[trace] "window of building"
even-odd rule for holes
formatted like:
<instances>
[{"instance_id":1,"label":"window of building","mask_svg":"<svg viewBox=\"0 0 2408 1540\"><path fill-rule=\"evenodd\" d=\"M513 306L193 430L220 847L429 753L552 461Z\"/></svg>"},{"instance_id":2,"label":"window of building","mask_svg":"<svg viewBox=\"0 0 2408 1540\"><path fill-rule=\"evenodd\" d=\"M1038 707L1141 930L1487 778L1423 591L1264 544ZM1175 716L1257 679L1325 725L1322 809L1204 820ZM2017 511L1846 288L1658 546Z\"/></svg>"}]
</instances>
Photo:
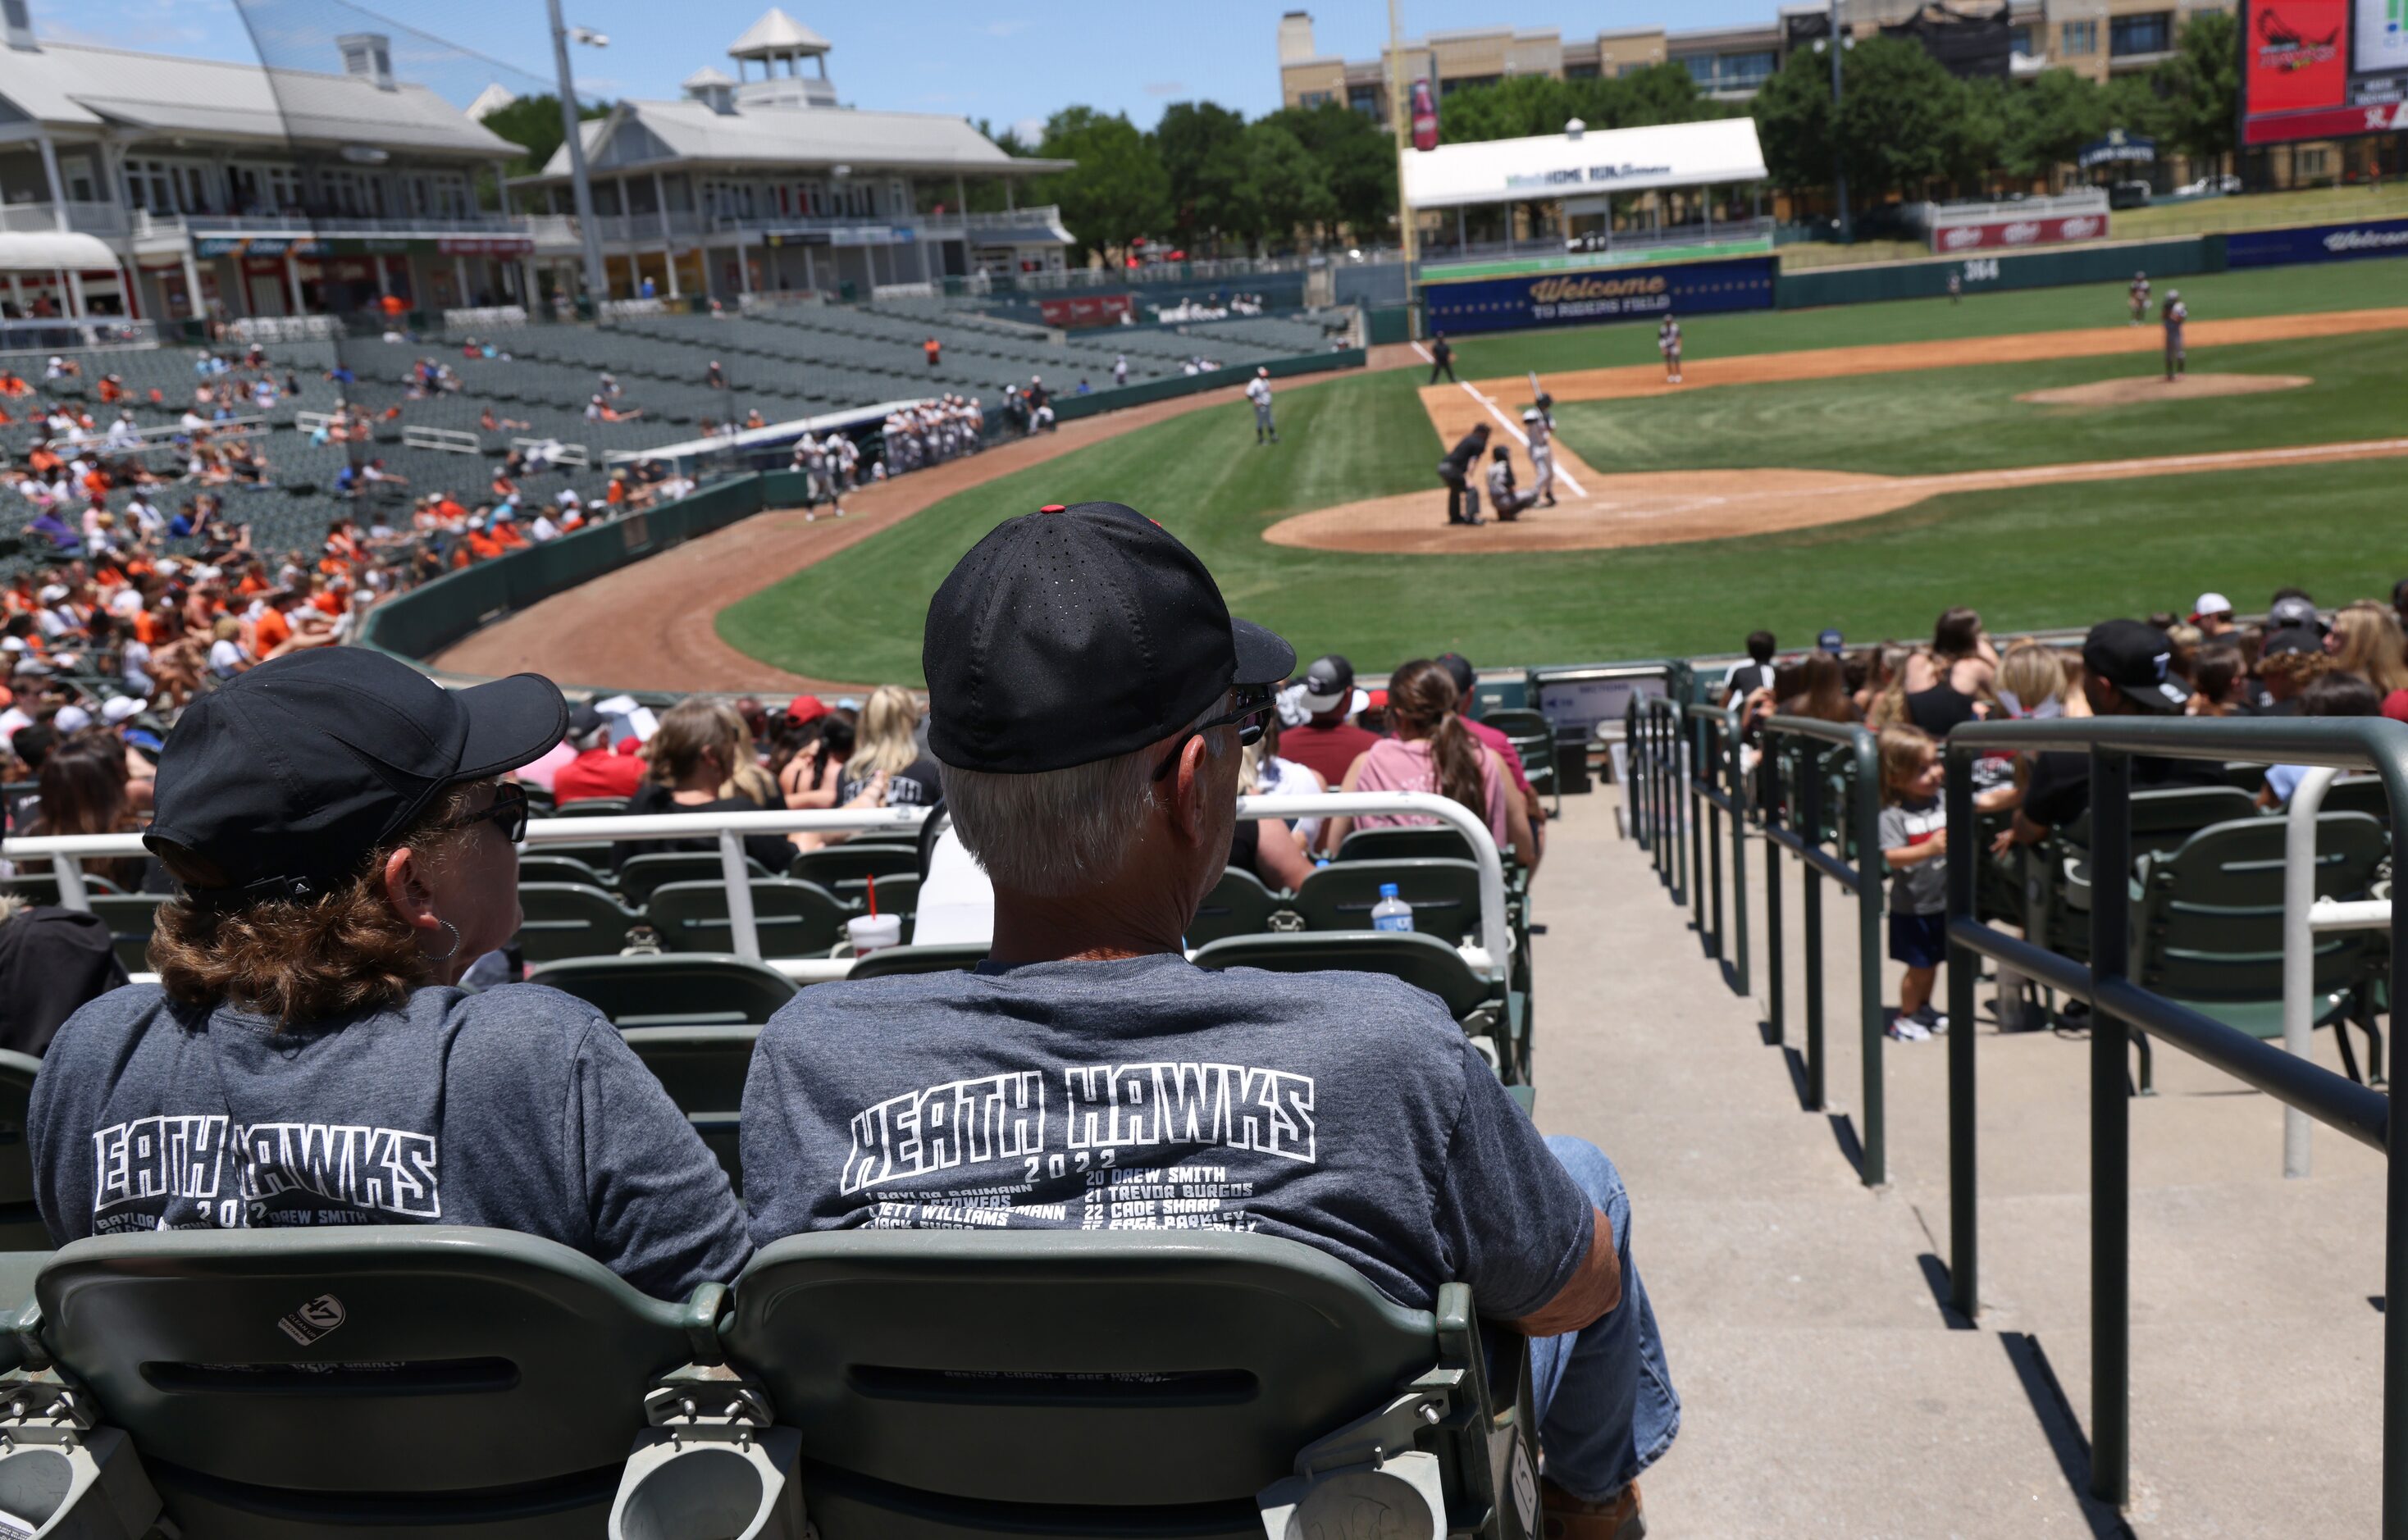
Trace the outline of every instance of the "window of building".
<instances>
[{"instance_id":1,"label":"window of building","mask_svg":"<svg viewBox=\"0 0 2408 1540\"><path fill-rule=\"evenodd\" d=\"M2172 49L2172 15L2170 11L2114 17L2110 21L2110 53L2114 57L2164 53Z\"/></svg>"},{"instance_id":2,"label":"window of building","mask_svg":"<svg viewBox=\"0 0 2408 1540\"><path fill-rule=\"evenodd\" d=\"M1357 85L1348 88L1348 105L1352 109L1376 119L1383 116L1380 88L1370 85Z\"/></svg>"},{"instance_id":3,"label":"window of building","mask_svg":"<svg viewBox=\"0 0 2408 1540\"><path fill-rule=\"evenodd\" d=\"M1440 84L1440 93L1441 97L1453 93L1455 90L1497 84L1502 78L1501 75L1486 75L1442 78Z\"/></svg>"},{"instance_id":4,"label":"window of building","mask_svg":"<svg viewBox=\"0 0 2408 1540\"><path fill-rule=\"evenodd\" d=\"M2010 31L2011 50L2029 57L2037 54L2035 28L2028 23L2013 26Z\"/></svg>"},{"instance_id":5,"label":"window of building","mask_svg":"<svg viewBox=\"0 0 2408 1540\"><path fill-rule=\"evenodd\" d=\"M1563 77L1568 79L1586 79L1598 78L1601 74L1600 66L1593 64L1567 64L1563 69Z\"/></svg>"},{"instance_id":6,"label":"window of building","mask_svg":"<svg viewBox=\"0 0 2408 1540\"><path fill-rule=\"evenodd\" d=\"M2333 174L2332 152L2329 147L2301 148L2294 152L2294 179L2311 179L2329 177Z\"/></svg>"},{"instance_id":7,"label":"window of building","mask_svg":"<svg viewBox=\"0 0 2408 1540\"><path fill-rule=\"evenodd\" d=\"M2063 22L2060 28L2060 53L2071 56L2094 54L2098 49L2097 22L2093 20Z\"/></svg>"},{"instance_id":8,"label":"window of building","mask_svg":"<svg viewBox=\"0 0 2408 1540\"><path fill-rule=\"evenodd\" d=\"M1309 110L1326 105L1334 100L1334 93L1326 91L1299 93L1297 106L1301 108Z\"/></svg>"},{"instance_id":9,"label":"window of building","mask_svg":"<svg viewBox=\"0 0 2408 1540\"><path fill-rule=\"evenodd\" d=\"M1627 77L1654 67L1658 61L1639 61L1624 63L1618 65L1615 72L1617 78Z\"/></svg>"},{"instance_id":10,"label":"window of building","mask_svg":"<svg viewBox=\"0 0 2408 1540\"><path fill-rule=\"evenodd\" d=\"M1703 90L1711 91L1714 85L1717 57L1710 54L1694 54L1678 57L1676 61L1687 69L1693 80Z\"/></svg>"},{"instance_id":11,"label":"window of building","mask_svg":"<svg viewBox=\"0 0 2408 1540\"><path fill-rule=\"evenodd\" d=\"M1762 85L1776 70L1778 63L1776 52L1766 50L1719 55L1720 90L1753 90Z\"/></svg>"}]
</instances>

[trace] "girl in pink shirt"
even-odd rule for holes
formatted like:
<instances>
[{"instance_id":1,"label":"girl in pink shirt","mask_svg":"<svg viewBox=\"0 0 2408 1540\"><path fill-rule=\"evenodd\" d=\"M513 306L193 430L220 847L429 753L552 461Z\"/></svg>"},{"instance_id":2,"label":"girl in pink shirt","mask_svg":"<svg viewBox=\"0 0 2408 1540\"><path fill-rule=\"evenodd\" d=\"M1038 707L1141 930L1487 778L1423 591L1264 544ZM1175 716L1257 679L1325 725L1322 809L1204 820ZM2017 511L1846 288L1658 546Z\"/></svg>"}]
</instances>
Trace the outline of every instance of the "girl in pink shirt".
<instances>
[{"instance_id":1,"label":"girl in pink shirt","mask_svg":"<svg viewBox=\"0 0 2408 1540\"><path fill-rule=\"evenodd\" d=\"M1474 739L1456 712L1459 697L1454 678L1442 665L1421 659L1398 667L1388 685L1387 721L1395 736L1381 740L1355 760L1344 777L1345 791L1435 791L1461 804L1484 820L1500 851L1510 846L1527 865L1535 849L1526 806L1510 790L1508 774L1496 751ZM1428 825L1438 820L1422 815L1332 818L1328 847L1334 850L1350 828Z\"/></svg>"}]
</instances>

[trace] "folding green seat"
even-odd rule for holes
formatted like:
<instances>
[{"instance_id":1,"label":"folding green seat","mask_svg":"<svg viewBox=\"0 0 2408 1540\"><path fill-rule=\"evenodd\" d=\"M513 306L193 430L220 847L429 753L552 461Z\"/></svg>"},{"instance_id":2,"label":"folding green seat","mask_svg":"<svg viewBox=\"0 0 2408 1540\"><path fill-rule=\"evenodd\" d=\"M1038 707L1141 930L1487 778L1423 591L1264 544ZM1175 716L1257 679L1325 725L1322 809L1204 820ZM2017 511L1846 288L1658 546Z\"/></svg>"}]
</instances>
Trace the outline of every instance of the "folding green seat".
<instances>
[{"instance_id":1,"label":"folding green seat","mask_svg":"<svg viewBox=\"0 0 2408 1540\"><path fill-rule=\"evenodd\" d=\"M917 843L866 843L857 840L796 854L784 875L796 879L813 882L833 891L842 891L840 885L874 876L882 881L895 876L919 877L920 867Z\"/></svg>"},{"instance_id":2,"label":"folding green seat","mask_svg":"<svg viewBox=\"0 0 2408 1540\"><path fill-rule=\"evenodd\" d=\"M659 850L634 854L616 869L616 887L630 905L641 906L658 888L668 884L724 880L724 865L719 851L676 851ZM748 856L744 863L749 876L765 878L771 874Z\"/></svg>"},{"instance_id":3,"label":"folding green seat","mask_svg":"<svg viewBox=\"0 0 2408 1540\"><path fill-rule=\"evenodd\" d=\"M1482 719L1484 724L1505 734L1521 759L1526 777L1541 796L1557 796L1555 757L1555 748L1553 724L1540 712L1528 709L1508 709L1489 712Z\"/></svg>"},{"instance_id":4,"label":"folding green seat","mask_svg":"<svg viewBox=\"0 0 2408 1540\"><path fill-rule=\"evenodd\" d=\"M1370 909L1381 901L1382 885L1396 884L1398 897L1412 906L1413 929L1455 944L1479 928L1481 903L1478 865L1468 860L1418 858L1406 860L1337 862L1312 872L1298 887L1292 905L1313 931L1371 930Z\"/></svg>"},{"instance_id":5,"label":"folding green seat","mask_svg":"<svg viewBox=\"0 0 2408 1540\"><path fill-rule=\"evenodd\" d=\"M1335 858L1337 862L1441 859L1473 861L1472 846L1458 829L1445 823L1424 826L1386 827L1352 830L1341 843Z\"/></svg>"},{"instance_id":6,"label":"folding green seat","mask_svg":"<svg viewBox=\"0 0 2408 1540\"><path fill-rule=\"evenodd\" d=\"M1531 1048L1526 996L1474 971L1458 951L1441 939L1419 933L1316 932L1229 937L1208 944L1194 955L1196 965L1207 968L1252 967L1288 973L1347 971L1386 974L1436 995L1510 1086L1528 1083Z\"/></svg>"},{"instance_id":7,"label":"folding green seat","mask_svg":"<svg viewBox=\"0 0 2408 1540\"><path fill-rule=\"evenodd\" d=\"M148 952L159 907L171 900L172 895L154 893L94 893L88 896L92 913L108 925L120 964L130 973L150 971Z\"/></svg>"},{"instance_id":8,"label":"folding green seat","mask_svg":"<svg viewBox=\"0 0 2408 1540\"><path fill-rule=\"evenodd\" d=\"M533 847L519 858L518 876L520 883L571 883L608 890L615 880L607 861L598 868L582 860L554 853L553 846Z\"/></svg>"},{"instance_id":9,"label":"folding green seat","mask_svg":"<svg viewBox=\"0 0 2408 1540\"><path fill-rule=\"evenodd\" d=\"M286 1230L196 1230L89 1238L61 1250L41 1269L1 1399L26 1405L0 1459L0 1487L14 1512L62 1535L135 1537L163 1516L185 1540L307 1540L356 1530L431 1540L586 1540L604 1533L630 1448L648 1436L648 1393L695 1358L713 1358L712 1330L725 1290L711 1284L685 1306L648 1299L595 1261L559 1244L498 1230L434 1226L341 1226Z\"/></svg>"},{"instance_id":10,"label":"folding green seat","mask_svg":"<svg viewBox=\"0 0 2408 1540\"><path fill-rule=\"evenodd\" d=\"M855 960L847 977L854 980L903 975L968 970L986 960L989 948L984 943L888 947Z\"/></svg>"},{"instance_id":11,"label":"folding green seat","mask_svg":"<svg viewBox=\"0 0 2408 1540\"><path fill-rule=\"evenodd\" d=\"M1297 928L1302 922L1283 895L1275 894L1253 873L1240 868L1228 867L1200 905L1186 929L1185 943L1191 950L1227 937L1268 934L1275 930Z\"/></svg>"},{"instance_id":12,"label":"folding green seat","mask_svg":"<svg viewBox=\"0 0 2408 1540\"><path fill-rule=\"evenodd\" d=\"M627 945L631 932L645 920L602 889L572 883L522 882L518 891L523 919L516 939L526 961L540 963L564 959L615 955Z\"/></svg>"},{"instance_id":13,"label":"folding green seat","mask_svg":"<svg viewBox=\"0 0 2408 1540\"><path fill-rule=\"evenodd\" d=\"M845 934L844 922L853 912L832 893L815 884L785 878L755 877L749 884L761 954L771 957L825 956ZM724 882L716 880L670 882L653 890L644 911L663 948L673 952L730 952L735 948Z\"/></svg>"}]
</instances>

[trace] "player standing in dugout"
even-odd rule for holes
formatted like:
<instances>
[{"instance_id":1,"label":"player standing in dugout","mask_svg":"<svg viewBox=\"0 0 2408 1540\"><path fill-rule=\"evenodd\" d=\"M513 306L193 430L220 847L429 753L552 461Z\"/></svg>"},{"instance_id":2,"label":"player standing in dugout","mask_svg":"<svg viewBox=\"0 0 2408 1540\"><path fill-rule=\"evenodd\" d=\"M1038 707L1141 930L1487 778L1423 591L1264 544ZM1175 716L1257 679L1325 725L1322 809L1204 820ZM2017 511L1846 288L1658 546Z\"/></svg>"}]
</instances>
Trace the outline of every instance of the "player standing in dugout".
<instances>
[{"instance_id":1,"label":"player standing in dugout","mask_svg":"<svg viewBox=\"0 0 2408 1540\"><path fill-rule=\"evenodd\" d=\"M2186 354L2183 329L2187 320L2187 308L2182 300L2179 291L2170 289L2160 313L2164 330L2166 378L2168 383L2174 383L2180 375L2186 373Z\"/></svg>"},{"instance_id":2,"label":"player standing in dugout","mask_svg":"<svg viewBox=\"0 0 2408 1540\"><path fill-rule=\"evenodd\" d=\"M1659 324L1658 346L1666 365L1668 383L1678 384L1682 382L1682 331L1677 320L1668 314Z\"/></svg>"}]
</instances>

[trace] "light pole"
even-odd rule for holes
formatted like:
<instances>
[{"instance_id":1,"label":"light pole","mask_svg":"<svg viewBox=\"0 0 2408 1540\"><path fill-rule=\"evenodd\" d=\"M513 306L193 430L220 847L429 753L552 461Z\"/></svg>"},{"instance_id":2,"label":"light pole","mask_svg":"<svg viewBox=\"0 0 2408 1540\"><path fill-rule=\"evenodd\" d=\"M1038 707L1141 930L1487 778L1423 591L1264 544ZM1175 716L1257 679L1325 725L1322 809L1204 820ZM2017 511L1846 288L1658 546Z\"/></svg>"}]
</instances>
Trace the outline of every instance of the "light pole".
<instances>
[{"instance_id":1,"label":"light pole","mask_svg":"<svg viewBox=\"0 0 2408 1540\"><path fill-rule=\"evenodd\" d=\"M1397 150L1400 249L1404 265L1405 295L1410 335L1417 336L1420 327L1413 307L1417 235L1406 183L1406 170L1410 134L1411 107L1406 90L1398 0L1389 0L1389 107Z\"/></svg>"},{"instance_id":2,"label":"light pole","mask_svg":"<svg viewBox=\"0 0 2408 1540\"><path fill-rule=\"evenodd\" d=\"M596 308L609 296L586 159L581 141L581 127L569 57L567 31L564 23L559 0L547 0L555 62L558 93L572 178L573 206L580 231L586 288Z\"/></svg>"},{"instance_id":3,"label":"light pole","mask_svg":"<svg viewBox=\"0 0 2408 1540\"><path fill-rule=\"evenodd\" d=\"M1841 111L1842 97L1842 0L1829 0L1829 54L1831 68L1831 129L1835 188L1841 242L1852 243L1852 216L1850 211L1842 148Z\"/></svg>"}]
</instances>

